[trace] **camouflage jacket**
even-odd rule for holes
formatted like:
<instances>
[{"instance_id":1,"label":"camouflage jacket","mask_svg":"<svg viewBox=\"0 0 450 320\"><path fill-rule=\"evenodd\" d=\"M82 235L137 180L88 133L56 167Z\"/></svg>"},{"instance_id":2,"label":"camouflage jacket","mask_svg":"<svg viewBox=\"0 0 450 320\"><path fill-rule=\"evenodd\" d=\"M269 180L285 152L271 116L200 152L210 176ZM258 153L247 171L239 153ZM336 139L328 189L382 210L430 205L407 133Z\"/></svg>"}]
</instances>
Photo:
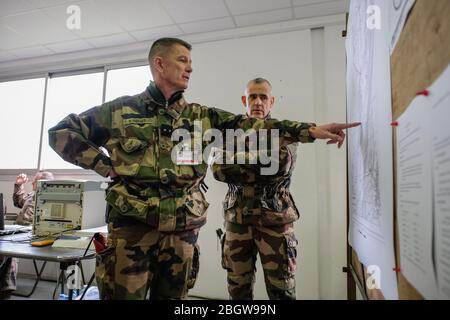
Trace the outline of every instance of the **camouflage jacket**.
<instances>
[{"instance_id":1,"label":"camouflage jacket","mask_svg":"<svg viewBox=\"0 0 450 320\"><path fill-rule=\"evenodd\" d=\"M23 185L14 184L13 202L15 206L21 209L16 219L16 223L23 225L28 225L32 224L33 220L34 212L34 198L35 192L26 193Z\"/></svg>"},{"instance_id":2,"label":"camouflage jacket","mask_svg":"<svg viewBox=\"0 0 450 320\"><path fill-rule=\"evenodd\" d=\"M278 171L274 174L266 175L261 174L261 164L224 164L213 163L211 167L215 179L228 184L228 191L223 202L224 214L225 220L237 224L266 226L277 225L282 225L293 222L299 218L299 214L289 190L292 175L295 165L297 154L296 154L298 143L286 145L282 145L279 149L271 151L276 153L275 161L278 161L277 165ZM311 138L309 139L303 139L302 142L312 142L315 140Z\"/></svg>"},{"instance_id":3,"label":"camouflage jacket","mask_svg":"<svg viewBox=\"0 0 450 320\"><path fill-rule=\"evenodd\" d=\"M86 169L90 169L107 178L112 167L119 176L109 186L106 196L106 200L110 206L108 222L113 222L124 218L144 222L162 231L178 231L198 228L206 222L206 212L208 205L199 187L206 175L207 165L204 161L194 165L179 165L171 161L171 154L178 142L171 139L172 133L175 129L184 128L194 137L194 120L203 132L211 128L222 130L238 127L245 128L279 128L282 145L309 138L309 130L310 124L290 121L246 119L216 108L211 108L194 103L187 103L181 92L174 94L167 102L153 81L143 93L133 96L125 96L90 109L78 115L70 114L54 127L49 129L49 144L63 159ZM201 141L204 149L209 142ZM100 147L106 148L107 155Z\"/></svg>"}]
</instances>

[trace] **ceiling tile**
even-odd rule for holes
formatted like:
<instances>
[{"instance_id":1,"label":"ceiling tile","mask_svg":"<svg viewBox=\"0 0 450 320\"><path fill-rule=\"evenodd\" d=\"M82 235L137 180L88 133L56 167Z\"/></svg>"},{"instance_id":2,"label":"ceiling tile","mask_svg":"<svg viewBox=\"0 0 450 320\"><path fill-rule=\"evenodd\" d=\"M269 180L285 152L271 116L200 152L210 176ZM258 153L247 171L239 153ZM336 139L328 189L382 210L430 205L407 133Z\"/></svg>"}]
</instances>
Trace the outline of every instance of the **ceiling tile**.
<instances>
[{"instance_id":1,"label":"ceiling tile","mask_svg":"<svg viewBox=\"0 0 450 320\"><path fill-rule=\"evenodd\" d=\"M106 36L91 38L86 39L87 42L94 46L98 48L100 47L104 47L115 46L123 44L127 44L132 43L137 41L133 38L127 33L120 33L118 34L110 35Z\"/></svg>"},{"instance_id":2,"label":"ceiling tile","mask_svg":"<svg viewBox=\"0 0 450 320\"><path fill-rule=\"evenodd\" d=\"M53 54L53 52L43 46L34 46L36 47L31 47L16 49L9 51L9 53L11 53L18 57L19 59L35 57L43 56Z\"/></svg>"},{"instance_id":3,"label":"ceiling tile","mask_svg":"<svg viewBox=\"0 0 450 320\"><path fill-rule=\"evenodd\" d=\"M222 30L236 27L233 21L230 17L221 18L212 20L206 20L197 22L193 22L179 25L180 27L185 33L199 33L204 32Z\"/></svg>"},{"instance_id":4,"label":"ceiling tile","mask_svg":"<svg viewBox=\"0 0 450 320\"><path fill-rule=\"evenodd\" d=\"M327 2L331 2L336 0L293 0L293 5L295 6L299 6L313 4L317 4Z\"/></svg>"},{"instance_id":5,"label":"ceiling tile","mask_svg":"<svg viewBox=\"0 0 450 320\"><path fill-rule=\"evenodd\" d=\"M299 7L295 7L294 10L295 18L303 18L321 16L343 13L348 12L348 0L339 0L337 1L327 2L323 3L303 6Z\"/></svg>"},{"instance_id":6,"label":"ceiling tile","mask_svg":"<svg viewBox=\"0 0 450 320\"><path fill-rule=\"evenodd\" d=\"M24 0L0 0L0 17L26 12L34 9L34 8L28 1Z\"/></svg>"},{"instance_id":7,"label":"ceiling tile","mask_svg":"<svg viewBox=\"0 0 450 320\"><path fill-rule=\"evenodd\" d=\"M124 31L112 18L106 15L99 9L95 6L92 0L75 2L73 4L80 7L81 18L80 29L69 30L78 36L83 38L103 36L106 35L120 33ZM66 13L67 5L43 9L43 11L58 23L59 28L63 28L67 31L67 21L71 14Z\"/></svg>"},{"instance_id":8,"label":"ceiling tile","mask_svg":"<svg viewBox=\"0 0 450 320\"><path fill-rule=\"evenodd\" d=\"M27 38L33 39L41 44L77 39L78 37L66 28L61 26L48 16L39 10L37 11L21 14L4 18L4 22L7 26L21 34Z\"/></svg>"},{"instance_id":9,"label":"ceiling tile","mask_svg":"<svg viewBox=\"0 0 450 320\"><path fill-rule=\"evenodd\" d=\"M239 27L284 21L292 19L326 15L347 12L349 0L148 0L0 0L0 59L17 59L16 54L22 58L54 53L73 52L100 47L124 45L140 41L147 41L166 36L178 36L234 28L235 24ZM81 30L69 30L66 22L70 16L66 11L69 5L78 5L81 10Z\"/></svg>"},{"instance_id":10,"label":"ceiling tile","mask_svg":"<svg viewBox=\"0 0 450 320\"><path fill-rule=\"evenodd\" d=\"M68 6L78 1L70 0L28 0L28 2L34 6L36 8L45 8L49 7L58 6L65 4Z\"/></svg>"},{"instance_id":11,"label":"ceiling tile","mask_svg":"<svg viewBox=\"0 0 450 320\"><path fill-rule=\"evenodd\" d=\"M175 37L180 35L183 33L178 26L174 25L169 25L171 26L167 26L149 29L129 32L133 37L140 41L145 41L155 39L162 37Z\"/></svg>"},{"instance_id":12,"label":"ceiling tile","mask_svg":"<svg viewBox=\"0 0 450 320\"><path fill-rule=\"evenodd\" d=\"M2 19L0 22L0 50L7 50L24 47L29 47L38 44L29 37L26 37L19 33L18 33L9 27L2 23L3 21Z\"/></svg>"},{"instance_id":13,"label":"ceiling tile","mask_svg":"<svg viewBox=\"0 0 450 320\"><path fill-rule=\"evenodd\" d=\"M167 13L160 1L136 0L127 0L124 6L124 0L95 0L96 5L102 13L102 16L107 17L122 27L126 31L144 29L173 24L173 21Z\"/></svg>"},{"instance_id":14,"label":"ceiling tile","mask_svg":"<svg viewBox=\"0 0 450 320\"><path fill-rule=\"evenodd\" d=\"M233 15L238 14L243 14L255 12L259 12L271 10L275 9L286 8L291 7L291 0L279 0L275 1L271 0L225 0L228 7Z\"/></svg>"},{"instance_id":15,"label":"ceiling tile","mask_svg":"<svg viewBox=\"0 0 450 320\"><path fill-rule=\"evenodd\" d=\"M188 0L190 1L182 0L165 0L163 3L169 14L175 21L177 23L181 23L192 22L198 20L203 20L224 17L229 16L229 13L222 0Z\"/></svg>"},{"instance_id":16,"label":"ceiling tile","mask_svg":"<svg viewBox=\"0 0 450 320\"><path fill-rule=\"evenodd\" d=\"M56 43L45 45L48 48L53 51L57 53L72 52L90 49L94 47L85 41L80 39L81 40L67 41Z\"/></svg>"},{"instance_id":17,"label":"ceiling tile","mask_svg":"<svg viewBox=\"0 0 450 320\"><path fill-rule=\"evenodd\" d=\"M238 26L240 27L252 25L256 25L275 22L280 21L284 21L292 19L292 11L289 7L285 9L281 9L259 13L254 13L243 15L235 16L235 20Z\"/></svg>"},{"instance_id":18,"label":"ceiling tile","mask_svg":"<svg viewBox=\"0 0 450 320\"><path fill-rule=\"evenodd\" d=\"M17 59L17 56L14 55L10 53L4 51L0 51L0 62L9 61L9 60L13 60Z\"/></svg>"}]
</instances>

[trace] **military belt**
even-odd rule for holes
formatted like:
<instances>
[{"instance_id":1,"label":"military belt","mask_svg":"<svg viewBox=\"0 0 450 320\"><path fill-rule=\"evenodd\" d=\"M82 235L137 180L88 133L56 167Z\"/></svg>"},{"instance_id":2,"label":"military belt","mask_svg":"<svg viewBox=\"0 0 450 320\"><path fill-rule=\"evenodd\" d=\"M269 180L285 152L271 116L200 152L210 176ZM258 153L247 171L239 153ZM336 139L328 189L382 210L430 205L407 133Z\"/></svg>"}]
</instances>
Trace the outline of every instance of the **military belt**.
<instances>
[{"instance_id":1,"label":"military belt","mask_svg":"<svg viewBox=\"0 0 450 320\"><path fill-rule=\"evenodd\" d=\"M187 187L181 188L160 187L155 183L144 183L140 181L139 182L130 179L122 178L121 180L123 184L127 189L130 194L137 196L141 198L146 198L157 197L162 199L172 197L180 197L194 190L198 190L199 186L195 185Z\"/></svg>"}]
</instances>

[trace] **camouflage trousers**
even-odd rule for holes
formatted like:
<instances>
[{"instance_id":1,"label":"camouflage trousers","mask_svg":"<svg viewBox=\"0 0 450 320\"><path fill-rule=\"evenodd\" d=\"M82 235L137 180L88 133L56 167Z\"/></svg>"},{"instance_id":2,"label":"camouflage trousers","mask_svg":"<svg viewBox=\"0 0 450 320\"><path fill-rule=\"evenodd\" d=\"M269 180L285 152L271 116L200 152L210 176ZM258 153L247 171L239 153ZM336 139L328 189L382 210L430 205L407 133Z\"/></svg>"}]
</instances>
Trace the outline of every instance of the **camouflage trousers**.
<instances>
[{"instance_id":1,"label":"camouflage trousers","mask_svg":"<svg viewBox=\"0 0 450 320\"><path fill-rule=\"evenodd\" d=\"M112 299L146 299L149 292L149 299L186 299L188 289L194 286L199 266L199 249L197 243L198 229L178 232L160 232L144 224L130 226L114 227L111 222L108 226L108 245L105 250L97 254L96 263L96 279L101 299L107 300Z\"/></svg>"},{"instance_id":2,"label":"camouflage trousers","mask_svg":"<svg viewBox=\"0 0 450 320\"><path fill-rule=\"evenodd\" d=\"M12 291L16 290L16 284L18 265L16 258L0 256L0 292Z\"/></svg>"},{"instance_id":3,"label":"camouflage trousers","mask_svg":"<svg viewBox=\"0 0 450 320\"><path fill-rule=\"evenodd\" d=\"M223 241L222 265L227 271L228 292L229 292L231 299L249 300L253 299L253 290L255 278L257 254L259 253L263 270L267 293L270 299L279 299L296 300L295 287L295 281L296 259L297 253L296 249L297 241L295 237L292 223L286 225L271 227L264 227L247 225L243 225L226 222L226 231Z\"/></svg>"}]
</instances>

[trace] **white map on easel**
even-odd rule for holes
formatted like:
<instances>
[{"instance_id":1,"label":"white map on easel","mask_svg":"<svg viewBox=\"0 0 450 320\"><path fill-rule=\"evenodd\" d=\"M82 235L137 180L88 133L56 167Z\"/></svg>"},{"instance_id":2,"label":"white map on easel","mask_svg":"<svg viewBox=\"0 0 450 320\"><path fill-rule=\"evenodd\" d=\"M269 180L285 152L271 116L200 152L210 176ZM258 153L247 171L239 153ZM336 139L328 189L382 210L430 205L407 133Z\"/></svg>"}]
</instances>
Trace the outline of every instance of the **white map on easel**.
<instances>
[{"instance_id":1,"label":"white map on easel","mask_svg":"<svg viewBox=\"0 0 450 320\"><path fill-rule=\"evenodd\" d=\"M352 0L350 6L350 12L348 24L347 51L347 90L348 122L361 121L363 126L349 132L349 206L350 216L349 243L356 251L360 260L366 267L375 266L380 270L380 289L386 299L398 299L396 275L393 270L395 263L393 235L393 197L392 130L390 126L392 119L391 109L390 62L389 20L389 3L383 0ZM381 13L381 29L369 29L367 23L369 6L377 6Z\"/></svg>"}]
</instances>

